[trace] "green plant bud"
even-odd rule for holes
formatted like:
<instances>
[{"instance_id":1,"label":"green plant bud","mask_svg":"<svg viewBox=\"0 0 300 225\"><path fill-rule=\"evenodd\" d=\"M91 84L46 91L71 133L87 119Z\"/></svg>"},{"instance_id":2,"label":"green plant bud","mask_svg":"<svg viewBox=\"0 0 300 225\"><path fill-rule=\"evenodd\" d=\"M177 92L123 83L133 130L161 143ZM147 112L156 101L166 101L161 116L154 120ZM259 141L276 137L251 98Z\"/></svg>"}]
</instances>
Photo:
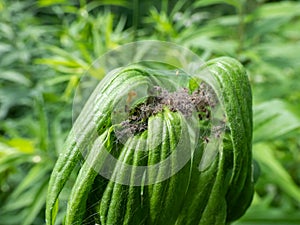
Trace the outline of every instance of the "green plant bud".
<instances>
[{"instance_id":1,"label":"green plant bud","mask_svg":"<svg viewBox=\"0 0 300 225\"><path fill-rule=\"evenodd\" d=\"M58 198L70 175L83 155L84 159L69 196L64 224L142 225L224 225L241 217L249 206L253 195L252 156L251 150L252 134L252 96L249 82L244 69L241 64L232 58L222 57L210 61L201 68L210 72L210 79L202 80L181 71L151 69L139 66L133 66L118 69L100 83L86 104L78 118L65 144L65 151L59 158L51 176L47 198L46 217L48 225L55 224L55 219L58 208ZM220 116L214 116L219 112Z\"/></svg>"}]
</instances>

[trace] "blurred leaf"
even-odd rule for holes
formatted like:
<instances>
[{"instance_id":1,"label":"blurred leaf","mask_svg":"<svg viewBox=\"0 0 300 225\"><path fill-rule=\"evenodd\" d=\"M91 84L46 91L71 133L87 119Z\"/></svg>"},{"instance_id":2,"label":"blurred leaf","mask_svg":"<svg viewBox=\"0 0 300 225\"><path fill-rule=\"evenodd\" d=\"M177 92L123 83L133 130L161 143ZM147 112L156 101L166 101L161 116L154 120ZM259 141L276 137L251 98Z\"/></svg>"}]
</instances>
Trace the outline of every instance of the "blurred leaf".
<instances>
[{"instance_id":1,"label":"blurred leaf","mask_svg":"<svg viewBox=\"0 0 300 225\"><path fill-rule=\"evenodd\" d=\"M298 27L300 27L300 19L296 20L296 19L291 22L286 24L285 25L281 30L281 34L288 40L300 40L300 33Z\"/></svg>"},{"instance_id":2,"label":"blurred leaf","mask_svg":"<svg viewBox=\"0 0 300 225\"><path fill-rule=\"evenodd\" d=\"M280 2L276 2L265 4L258 8L256 12L255 13L261 18L270 18L274 19L277 18L281 18L288 17L289 18L300 15L300 3L296 1L278 1Z\"/></svg>"},{"instance_id":3,"label":"blurred leaf","mask_svg":"<svg viewBox=\"0 0 300 225\"><path fill-rule=\"evenodd\" d=\"M16 199L21 196L20 195L25 193L26 189L27 190L45 178L45 176L48 176L49 171L51 171L52 164L44 161L41 162L43 163L40 162L33 166L33 168L31 168L28 174L24 178L18 186L14 191L11 196L12 199Z\"/></svg>"},{"instance_id":4,"label":"blurred leaf","mask_svg":"<svg viewBox=\"0 0 300 225\"><path fill-rule=\"evenodd\" d=\"M8 39L13 39L14 37L14 33L12 27L5 23L0 23L0 29L1 35L4 35L2 36Z\"/></svg>"},{"instance_id":5,"label":"blurred leaf","mask_svg":"<svg viewBox=\"0 0 300 225\"><path fill-rule=\"evenodd\" d=\"M196 6L194 7L199 7L210 6L216 4L226 4L231 5L237 8L241 7L241 3L244 1L240 0L198 0L194 5Z\"/></svg>"},{"instance_id":6,"label":"blurred leaf","mask_svg":"<svg viewBox=\"0 0 300 225\"><path fill-rule=\"evenodd\" d=\"M36 113L38 118L39 126L38 140L39 140L39 149L44 150L42 151L47 151L47 150L49 146L49 133L48 135L49 129L49 124L47 116L45 110L46 109L45 106L43 97L41 94L37 94L35 100L35 105Z\"/></svg>"},{"instance_id":7,"label":"blurred leaf","mask_svg":"<svg viewBox=\"0 0 300 225\"><path fill-rule=\"evenodd\" d=\"M66 75L62 76L63 75L59 76L52 77L46 80L45 83L47 85L52 86L56 85L60 83L67 82L71 79L73 75Z\"/></svg>"},{"instance_id":8,"label":"blurred leaf","mask_svg":"<svg viewBox=\"0 0 300 225\"><path fill-rule=\"evenodd\" d=\"M274 183L288 195L292 198L299 203L300 203L300 189L295 183L285 168L281 165L280 161L276 158L272 149L269 144L262 143L258 143L260 144L255 144L253 147L253 156L255 160L257 160L261 167L262 171L262 173L270 179Z\"/></svg>"},{"instance_id":9,"label":"blurred leaf","mask_svg":"<svg viewBox=\"0 0 300 225\"><path fill-rule=\"evenodd\" d=\"M44 7L49 6L56 4L66 3L69 1L67 0L38 0L38 4L40 7Z\"/></svg>"},{"instance_id":10,"label":"blurred leaf","mask_svg":"<svg viewBox=\"0 0 300 225\"><path fill-rule=\"evenodd\" d=\"M13 153L13 154L6 155L5 157L0 157L0 173L1 173L9 169L13 166L14 167L16 167L24 163L28 162L32 162L33 156L28 154L17 153Z\"/></svg>"},{"instance_id":11,"label":"blurred leaf","mask_svg":"<svg viewBox=\"0 0 300 225\"><path fill-rule=\"evenodd\" d=\"M254 205L256 206L253 206L247 211L245 216L240 219L239 221L232 223L232 225L299 225L300 218L300 214L296 211L292 211L284 210L272 207L261 209L258 205Z\"/></svg>"},{"instance_id":12,"label":"blurred leaf","mask_svg":"<svg viewBox=\"0 0 300 225\"><path fill-rule=\"evenodd\" d=\"M10 140L6 142L11 146L17 149L21 152L28 153L33 153L34 151L34 144L32 140L21 138L15 138Z\"/></svg>"},{"instance_id":13,"label":"blurred leaf","mask_svg":"<svg viewBox=\"0 0 300 225\"><path fill-rule=\"evenodd\" d=\"M104 5L111 5L124 6L128 6L128 1L124 0L103 0L99 1L92 1L81 7L85 6L89 11L99 6ZM67 4L65 5L72 3L72 1L68 0L38 0L38 3L40 7L46 7L51 6L57 4Z\"/></svg>"},{"instance_id":14,"label":"blurred leaf","mask_svg":"<svg viewBox=\"0 0 300 225\"><path fill-rule=\"evenodd\" d=\"M223 55L235 55L238 45L237 42L230 40L225 40L221 42L216 39L209 38L204 36L199 36L197 37L193 37L188 40L185 40L185 45L192 47L197 47L195 48L203 49L211 51L216 54Z\"/></svg>"},{"instance_id":15,"label":"blurred leaf","mask_svg":"<svg viewBox=\"0 0 300 225\"><path fill-rule=\"evenodd\" d=\"M1 142L0 143L0 158L1 160L2 156L6 156L13 153L17 152L17 150L11 146L10 147L7 143Z\"/></svg>"},{"instance_id":16,"label":"blurred leaf","mask_svg":"<svg viewBox=\"0 0 300 225\"><path fill-rule=\"evenodd\" d=\"M249 33L248 31L249 38L253 37L257 38L259 36L265 35L272 32L277 31L284 25L289 22L291 18L285 17L277 17L273 18L267 18L259 20L260 19L255 18L255 24L254 22L251 28L249 28Z\"/></svg>"},{"instance_id":17,"label":"blurred leaf","mask_svg":"<svg viewBox=\"0 0 300 225\"><path fill-rule=\"evenodd\" d=\"M280 42L281 43L272 42L274 43L269 43L258 45L258 46L254 48L262 58L262 60L265 60L274 66L283 69L281 68L295 67L293 68L300 67L300 63L298 59L298 55L300 51L300 42L294 42L289 44Z\"/></svg>"},{"instance_id":18,"label":"blurred leaf","mask_svg":"<svg viewBox=\"0 0 300 225\"><path fill-rule=\"evenodd\" d=\"M150 16L145 19L145 23L149 24L153 24L153 26L157 34L163 35L166 38L171 37L175 37L177 34L173 26L171 19L167 14L168 13L164 11L160 11L155 7L151 7L151 8L149 11Z\"/></svg>"},{"instance_id":19,"label":"blurred leaf","mask_svg":"<svg viewBox=\"0 0 300 225\"><path fill-rule=\"evenodd\" d=\"M48 182L48 180L47 180L43 182L43 184L40 189L36 194L34 197L33 202L34 203L30 205L27 211L25 218L23 222L23 225L31 225L38 215L39 213L42 209L45 204L47 192Z\"/></svg>"},{"instance_id":20,"label":"blurred leaf","mask_svg":"<svg viewBox=\"0 0 300 225\"><path fill-rule=\"evenodd\" d=\"M11 50L11 45L5 43L1 43L0 41L0 54L2 54Z\"/></svg>"},{"instance_id":21,"label":"blurred leaf","mask_svg":"<svg viewBox=\"0 0 300 225\"><path fill-rule=\"evenodd\" d=\"M89 2L86 6L87 10L90 11L102 5L113 5L118 6L129 7L130 3L130 1L124 0L103 0L101 1L93 1Z\"/></svg>"},{"instance_id":22,"label":"blurred leaf","mask_svg":"<svg viewBox=\"0 0 300 225\"><path fill-rule=\"evenodd\" d=\"M26 208L31 205L36 195L40 188L40 186L39 188L40 183L36 183L38 184L36 185L28 191L26 191L22 196L21 194L18 198L14 198L11 196L9 196L7 203L6 203L1 212L1 214L4 213L12 212L19 209Z\"/></svg>"},{"instance_id":23,"label":"blurred leaf","mask_svg":"<svg viewBox=\"0 0 300 225\"><path fill-rule=\"evenodd\" d=\"M73 91L75 90L77 86L79 81L79 77L77 76L72 76L69 81L67 86L63 95L63 99L67 100L68 99L72 96Z\"/></svg>"},{"instance_id":24,"label":"blurred leaf","mask_svg":"<svg viewBox=\"0 0 300 225\"><path fill-rule=\"evenodd\" d=\"M89 64L85 62L71 53L57 47L53 46L52 45L49 49L55 56L51 57L53 58L49 58L37 59L35 62L37 63L51 65L55 67L58 70L62 72L66 72L73 69L74 71L78 70L79 73L82 73L83 71L88 69L89 65Z\"/></svg>"},{"instance_id":25,"label":"blurred leaf","mask_svg":"<svg viewBox=\"0 0 300 225\"><path fill-rule=\"evenodd\" d=\"M24 75L16 71L0 71L0 79L5 79L5 80L13 82L27 86L30 86L32 84L30 80Z\"/></svg>"},{"instance_id":26,"label":"blurred leaf","mask_svg":"<svg viewBox=\"0 0 300 225\"><path fill-rule=\"evenodd\" d=\"M19 216L22 221L22 222L18 224L26 225L33 224L33 222L44 205L45 203L47 188L48 181L48 177L44 177L29 190L24 193L17 198L12 198L11 195L8 199L8 201L2 209L0 213L1 217L4 217L1 215L11 215L17 212L22 212ZM6 224L10 224L7 220Z\"/></svg>"},{"instance_id":27,"label":"blurred leaf","mask_svg":"<svg viewBox=\"0 0 300 225\"><path fill-rule=\"evenodd\" d=\"M296 129L300 128L300 118L299 109L295 109L293 106L282 100L272 100L255 106L254 111L254 138L253 143L269 140L273 140L276 138L286 134Z\"/></svg>"}]
</instances>

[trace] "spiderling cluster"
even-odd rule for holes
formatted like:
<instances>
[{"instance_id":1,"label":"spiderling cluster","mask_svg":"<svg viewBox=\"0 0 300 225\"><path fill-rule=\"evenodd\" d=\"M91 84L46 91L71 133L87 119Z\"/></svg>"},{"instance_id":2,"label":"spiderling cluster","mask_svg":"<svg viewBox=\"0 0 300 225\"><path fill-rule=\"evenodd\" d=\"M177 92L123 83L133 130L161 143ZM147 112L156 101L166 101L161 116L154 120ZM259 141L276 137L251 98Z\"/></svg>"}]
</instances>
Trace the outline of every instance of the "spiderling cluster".
<instances>
[{"instance_id":1,"label":"spiderling cluster","mask_svg":"<svg viewBox=\"0 0 300 225\"><path fill-rule=\"evenodd\" d=\"M193 112L197 112L200 120L209 120L211 116L211 110L216 104L215 97L212 91L205 83L201 83L199 88L190 94L188 88L183 88L175 92L170 92L163 88L155 85L151 91L152 95L144 102L129 111L129 116L127 120L121 122L122 129L119 131L119 135L123 136L127 136L131 134L139 133L147 130L148 120L149 117L157 114L163 111L165 107L174 112L180 112L186 117L192 116Z\"/></svg>"}]
</instances>

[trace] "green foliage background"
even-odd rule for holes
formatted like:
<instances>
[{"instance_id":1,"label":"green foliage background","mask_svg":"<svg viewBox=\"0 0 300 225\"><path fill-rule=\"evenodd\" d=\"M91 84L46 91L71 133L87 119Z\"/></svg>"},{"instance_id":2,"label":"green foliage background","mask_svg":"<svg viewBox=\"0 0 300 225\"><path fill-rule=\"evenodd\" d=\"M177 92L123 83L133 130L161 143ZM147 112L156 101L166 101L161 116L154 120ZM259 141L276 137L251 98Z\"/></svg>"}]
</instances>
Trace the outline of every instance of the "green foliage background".
<instances>
[{"instance_id":1,"label":"green foliage background","mask_svg":"<svg viewBox=\"0 0 300 225\"><path fill-rule=\"evenodd\" d=\"M254 172L260 175L256 185L256 192L252 205L245 215L234 225L300 224L300 141L299 137L300 117L300 1L236 0L166 0L162 1L90 0L73 1L69 0L38 0L10 1L0 0L0 204L0 225L17 225L44 224L44 207L49 176L56 160L61 151L64 140L72 124L72 102L74 91L81 77L95 59L107 51L121 45L135 40L154 39L174 42L193 50L204 60L225 55L234 57L241 61L247 70L252 84L254 97L254 127L253 152L255 160L261 167ZM104 74L92 68L89 75L101 78ZM60 213L60 221L64 218Z\"/></svg>"}]
</instances>

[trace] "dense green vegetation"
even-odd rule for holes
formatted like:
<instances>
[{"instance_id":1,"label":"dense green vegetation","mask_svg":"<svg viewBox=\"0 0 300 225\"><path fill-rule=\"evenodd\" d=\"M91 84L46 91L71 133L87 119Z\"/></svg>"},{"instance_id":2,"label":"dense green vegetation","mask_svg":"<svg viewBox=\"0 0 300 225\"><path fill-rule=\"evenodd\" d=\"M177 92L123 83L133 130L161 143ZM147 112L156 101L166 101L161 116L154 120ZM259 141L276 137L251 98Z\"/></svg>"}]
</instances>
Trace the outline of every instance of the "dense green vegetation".
<instances>
[{"instance_id":1,"label":"dense green vegetation","mask_svg":"<svg viewBox=\"0 0 300 225\"><path fill-rule=\"evenodd\" d=\"M134 40L154 39L174 42L189 48L195 52L204 60L226 55L237 58L246 68L252 85L254 98L254 127L253 154L256 161L260 166L260 176L256 184L256 192L251 207L235 225L262 224L300 224L300 140L298 140L300 123L300 84L299 80L300 68L299 54L300 50L300 5L299 1L235 0L216 0L144 1L106 0L74 1L68 0L10 1L0 0L0 187L0 225L31 224L44 224L44 212L47 187L51 171L58 156L62 149L63 143L72 125L72 103L74 91L81 77L96 58L111 49ZM98 77L99 73L91 68L89 76ZM62 220L62 213L57 216Z\"/></svg>"}]
</instances>

